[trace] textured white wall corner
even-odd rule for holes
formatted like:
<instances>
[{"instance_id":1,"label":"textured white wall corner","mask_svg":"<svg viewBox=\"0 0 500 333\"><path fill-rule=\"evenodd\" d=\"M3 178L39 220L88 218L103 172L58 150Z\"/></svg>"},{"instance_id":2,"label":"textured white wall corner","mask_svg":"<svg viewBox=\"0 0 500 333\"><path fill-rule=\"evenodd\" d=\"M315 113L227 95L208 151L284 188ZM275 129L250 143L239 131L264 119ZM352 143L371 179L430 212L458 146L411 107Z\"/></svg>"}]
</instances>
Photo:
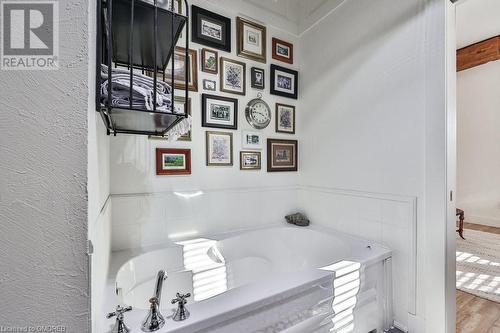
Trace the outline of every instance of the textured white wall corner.
<instances>
[{"instance_id":1,"label":"textured white wall corner","mask_svg":"<svg viewBox=\"0 0 500 333\"><path fill-rule=\"evenodd\" d=\"M0 71L0 109L1 139L0 216L0 293L2 300L0 307L0 323L3 327L14 326L61 325L66 327L66 332L88 332L89 323L88 258L86 254L87 223L87 147L88 69L88 2L84 0L59 0L59 69L51 71Z\"/></svg>"},{"instance_id":2,"label":"textured white wall corner","mask_svg":"<svg viewBox=\"0 0 500 333\"><path fill-rule=\"evenodd\" d=\"M500 133L498 126L500 119L500 61L495 61L457 73L457 80L458 145L457 167L458 173L457 186L457 206L465 211L467 221L500 227L500 172Z\"/></svg>"}]
</instances>

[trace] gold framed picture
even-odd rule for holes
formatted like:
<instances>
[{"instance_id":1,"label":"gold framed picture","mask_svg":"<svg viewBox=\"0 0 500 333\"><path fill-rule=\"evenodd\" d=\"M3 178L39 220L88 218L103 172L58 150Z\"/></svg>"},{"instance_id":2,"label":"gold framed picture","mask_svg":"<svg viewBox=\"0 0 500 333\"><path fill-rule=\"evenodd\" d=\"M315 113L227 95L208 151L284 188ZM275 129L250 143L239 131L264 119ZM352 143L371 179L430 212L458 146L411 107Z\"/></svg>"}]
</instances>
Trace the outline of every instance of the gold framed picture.
<instances>
[{"instance_id":1,"label":"gold framed picture","mask_svg":"<svg viewBox=\"0 0 500 333\"><path fill-rule=\"evenodd\" d=\"M237 27L237 55L246 58L259 62L266 63L266 47L267 43L266 34L266 27L246 19L239 17L236 18Z\"/></svg>"},{"instance_id":2,"label":"gold framed picture","mask_svg":"<svg viewBox=\"0 0 500 333\"><path fill-rule=\"evenodd\" d=\"M222 57L220 59L220 91L230 93L241 95L246 95L246 64L242 62Z\"/></svg>"},{"instance_id":3,"label":"gold framed picture","mask_svg":"<svg viewBox=\"0 0 500 333\"><path fill-rule=\"evenodd\" d=\"M233 166L233 133L222 132L208 131L206 133L206 166Z\"/></svg>"},{"instance_id":4,"label":"gold framed picture","mask_svg":"<svg viewBox=\"0 0 500 333\"><path fill-rule=\"evenodd\" d=\"M260 152L250 151L241 151L240 154L240 170L260 170L261 168L261 154Z\"/></svg>"}]
</instances>

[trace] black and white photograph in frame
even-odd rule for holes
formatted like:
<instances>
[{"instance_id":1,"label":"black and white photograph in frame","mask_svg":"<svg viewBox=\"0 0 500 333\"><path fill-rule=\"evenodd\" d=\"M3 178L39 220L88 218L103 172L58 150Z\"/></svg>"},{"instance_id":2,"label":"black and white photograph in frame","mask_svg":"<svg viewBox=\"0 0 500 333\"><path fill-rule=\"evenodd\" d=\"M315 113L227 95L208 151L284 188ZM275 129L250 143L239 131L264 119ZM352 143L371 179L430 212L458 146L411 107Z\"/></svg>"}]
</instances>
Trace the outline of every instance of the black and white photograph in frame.
<instances>
[{"instance_id":1,"label":"black and white photograph in frame","mask_svg":"<svg viewBox=\"0 0 500 333\"><path fill-rule=\"evenodd\" d=\"M218 132L210 131L206 131L206 162L207 166L233 166L233 137L232 133Z\"/></svg>"},{"instance_id":2,"label":"black and white photograph in frame","mask_svg":"<svg viewBox=\"0 0 500 333\"><path fill-rule=\"evenodd\" d=\"M245 95L246 91L246 65L245 63L222 57L220 59L220 91L236 94Z\"/></svg>"},{"instance_id":3,"label":"black and white photograph in frame","mask_svg":"<svg viewBox=\"0 0 500 333\"><path fill-rule=\"evenodd\" d=\"M261 90L265 89L265 70L260 68L252 67L251 70L251 87L257 89L261 89Z\"/></svg>"},{"instance_id":4,"label":"black and white photograph in frame","mask_svg":"<svg viewBox=\"0 0 500 333\"><path fill-rule=\"evenodd\" d=\"M207 73L214 74L218 74L218 52L204 48L201 51L201 63L202 71Z\"/></svg>"},{"instance_id":5,"label":"black and white photograph in frame","mask_svg":"<svg viewBox=\"0 0 500 333\"><path fill-rule=\"evenodd\" d=\"M271 85L270 90L271 94L280 96L285 97L296 99L298 98L298 73L297 71L286 68L272 64L271 67Z\"/></svg>"},{"instance_id":6,"label":"black and white photograph in frame","mask_svg":"<svg viewBox=\"0 0 500 333\"><path fill-rule=\"evenodd\" d=\"M252 131L243 131L242 134L242 147L243 149L256 150L261 150L263 147L263 138L261 133Z\"/></svg>"},{"instance_id":7,"label":"black and white photograph in frame","mask_svg":"<svg viewBox=\"0 0 500 333\"><path fill-rule=\"evenodd\" d=\"M238 110L238 99L206 94L202 94L202 126L206 127L237 130Z\"/></svg>"},{"instance_id":8,"label":"black and white photograph in frame","mask_svg":"<svg viewBox=\"0 0 500 333\"><path fill-rule=\"evenodd\" d=\"M191 18L192 22L192 41L204 45L231 53L231 19L207 10L194 5L192 5L192 14Z\"/></svg>"},{"instance_id":9,"label":"black and white photograph in frame","mask_svg":"<svg viewBox=\"0 0 500 333\"><path fill-rule=\"evenodd\" d=\"M294 106L276 103L276 127L275 129L277 133L295 134L295 108Z\"/></svg>"},{"instance_id":10,"label":"black and white photograph in frame","mask_svg":"<svg viewBox=\"0 0 500 333\"><path fill-rule=\"evenodd\" d=\"M266 58L267 36L266 27L264 26L241 17L237 17L236 21L237 29L237 55L245 58L264 63L266 63Z\"/></svg>"},{"instance_id":11,"label":"black and white photograph in frame","mask_svg":"<svg viewBox=\"0 0 500 333\"><path fill-rule=\"evenodd\" d=\"M203 81L203 89L207 91L216 91L217 82L213 80L205 79Z\"/></svg>"}]
</instances>

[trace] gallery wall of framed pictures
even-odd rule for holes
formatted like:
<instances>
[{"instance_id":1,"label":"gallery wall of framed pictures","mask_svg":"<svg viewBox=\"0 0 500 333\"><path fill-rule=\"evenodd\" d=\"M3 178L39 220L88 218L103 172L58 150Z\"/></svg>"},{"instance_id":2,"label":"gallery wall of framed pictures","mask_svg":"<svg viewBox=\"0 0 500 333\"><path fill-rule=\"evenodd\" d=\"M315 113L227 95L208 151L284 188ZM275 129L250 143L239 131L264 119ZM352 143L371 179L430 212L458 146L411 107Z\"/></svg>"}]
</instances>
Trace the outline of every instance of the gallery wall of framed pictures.
<instances>
[{"instance_id":1,"label":"gallery wall of framed pictures","mask_svg":"<svg viewBox=\"0 0 500 333\"><path fill-rule=\"evenodd\" d=\"M157 175L191 175L191 161L201 168L233 168L248 172L269 172L284 171L293 172L298 170L298 141L295 137L297 117L296 101L299 97L299 73L294 65L294 37L285 38L283 32L276 31L257 19L240 15L227 15L227 11L192 4L191 9L191 23L189 36L183 36L191 39L188 62L181 58L185 49L176 48L176 67L174 71L175 86L182 89L187 66L189 80L190 100L188 104L193 124L189 134L181 137L177 142L161 144L160 150L187 149L190 153L157 154L156 168L162 167L166 170L157 169ZM171 73L169 68L162 79L170 83ZM189 171L179 171L189 161ZM258 128L259 124L265 124L265 128ZM176 105L182 102L176 98ZM261 167L267 163L267 168Z\"/></svg>"}]
</instances>

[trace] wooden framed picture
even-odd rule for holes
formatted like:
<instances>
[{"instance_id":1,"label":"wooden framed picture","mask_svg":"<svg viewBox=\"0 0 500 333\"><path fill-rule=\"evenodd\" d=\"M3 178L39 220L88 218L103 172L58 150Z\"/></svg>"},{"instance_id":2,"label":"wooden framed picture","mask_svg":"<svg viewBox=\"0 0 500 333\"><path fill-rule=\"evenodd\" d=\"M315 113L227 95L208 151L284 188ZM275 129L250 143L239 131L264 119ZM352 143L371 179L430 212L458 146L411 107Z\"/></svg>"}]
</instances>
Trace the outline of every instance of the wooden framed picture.
<instances>
[{"instance_id":1,"label":"wooden framed picture","mask_svg":"<svg viewBox=\"0 0 500 333\"><path fill-rule=\"evenodd\" d=\"M298 140L293 140L268 139L267 142L267 172L298 171Z\"/></svg>"},{"instance_id":2,"label":"wooden framed picture","mask_svg":"<svg viewBox=\"0 0 500 333\"><path fill-rule=\"evenodd\" d=\"M250 151L241 151L240 154L240 170L260 170L261 168L261 154L260 152Z\"/></svg>"},{"instance_id":3,"label":"wooden framed picture","mask_svg":"<svg viewBox=\"0 0 500 333\"><path fill-rule=\"evenodd\" d=\"M206 134L206 162L207 166L233 166L233 137L232 133L221 132L207 131Z\"/></svg>"},{"instance_id":4,"label":"wooden framed picture","mask_svg":"<svg viewBox=\"0 0 500 333\"><path fill-rule=\"evenodd\" d=\"M174 54L175 59L174 78L174 85L175 89L185 89L185 75L186 65L185 48L180 47L176 47ZM193 91L198 91L198 75L197 54L196 50L189 49L189 53L188 76L188 90ZM161 80L170 84L171 80L171 75L172 71L171 67L171 63L165 68L165 73L158 73L157 78ZM149 76L152 76L151 72L147 72Z\"/></svg>"},{"instance_id":5,"label":"wooden framed picture","mask_svg":"<svg viewBox=\"0 0 500 333\"><path fill-rule=\"evenodd\" d=\"M294 106L276 103L276 126L275 128L276 132L281 133L295 134L295 108Z\"/></svg>"},{"instance_id":6,"label":"wooden framed picture","mask_svg":"<svg viewBox=\"0 0 500 333\"><path fill-rule=\"evenodd\" d=\"M265 89L265 70L260 68L252 67L251 70L251 87L257 89L261 89L261 90Z\"/></svg>"},{"instance_id":7,"label":"wooden framed picture","mask_svg":"<svg viewBox=\"0 0 500 333\"><path fill-rule=\"evenodd\" d=\"M160 148L156 148L156 175L187 175L191 174L191 149L180 149Z\"/></svg>"},{"instance_id":8,"label":"wooden framed picture","mask_svg":"<svg viewBox=\"0 0 500 333\"><path fill-rule=\"evenodd\" d=\"M228 52L231 52L231 19L207 10L194 5L192 5L191 19L192 29L192 41L197 43Z\"/></svg>"},{"instance_id":9,"label":"wooden framed picture","mask_svg":"<svg viewBox=\"0 0 500 333\"><path fill-rule=\"evenodd\" d=\"M191 116L191 98L188 98L188 102L186 103L185 97L175 96L174 99L175 103L174 104L175 113L176 113L184 114L186 107L188 116ZM191 128L187 133L177 138L177 141L191 141L192 139L192 133ZM149 136L149 139L162 140L166 140L166 138L161 136Z\"/></svg>"},{"instance_id":10,"label":"wooden framed picture","mask_svg":"<svg viewBox=\"0 0 500 333\"><path fill-rule=\"evenodd\" d=\"M237 27L237 55L249 59L260 62L266 63L266 27L256 23L240 17L237 17L236 21Z\"/></svg>"},{"instance_id":11,"label":"wooden framed picture","mask_svg":"<svg viewBox=\"0 0 500 333\"><path fill-rule=\"evenodd\" d=\"M217 82L213 80L205 79L203 81L203 89L207 91L216 91Z\"/></svg>"},{"instance_id":12,"label":"wooden framed picture","mask_svg":"<svg viewBox=\"0 0 500 333\"><path fill-rule=\"evenodd\" d=\"M272 38L272 58L277 60L291 64L293 64L294 61L293 56L293 44L276 38Z\"/></svg>"},{"instance_id":13,"label":"wooden framed picture","mask_svg":"<svg viewBox=\"0 0 500 333\"><path fill-rule=\"evenodd\" d=\"M243 131L242 136L242 147L245 149L251 149L258 150L262 149L263 143L263 141L262 134L258 132L247 131Z\"/></svg>"},{"instance_id":14,"label":"wooden framed picture","mask_svg":"<svg viewBox=\"0 0 500 333\"><path fill-rule=\"evenodd\" d=\"M271 67L271 86L270 90L271 94L290 98L297 99L298 97L298 73L297 71L286 68L272 64Z\"/></svg>"},{"instance_id":15,"label":"wooden framed picture","mask_svg":"<svg viewBox=\"0 0 500 333\"><path fill-rule=\"evenodd\" d=\"M218 52L204 48L201 51L201 57L202 71L205 72L212 74L218 74Z\"/></svg>"},{"instance_id":16,"label":"wooden framed picture","mask_svg":"<svg viewBox=\"0 0 500 333\"><path fill-rule=\"evenodd\" d=\"M202 126L205 127L228 129L237 130L238 110L238 99L206 94L202 94Z\"/></svg>"},{"instance_id":17,"label":"wooden framed picture","mask_svg":"<svg viewBox=\"0 0 500 333\"><path fill-rule=\"evenodd\" d=\"M237 61L222 57L220 59L220 91L241 95L246 95L246 64L242 62Z\"/></svg>"}]
</instances>

